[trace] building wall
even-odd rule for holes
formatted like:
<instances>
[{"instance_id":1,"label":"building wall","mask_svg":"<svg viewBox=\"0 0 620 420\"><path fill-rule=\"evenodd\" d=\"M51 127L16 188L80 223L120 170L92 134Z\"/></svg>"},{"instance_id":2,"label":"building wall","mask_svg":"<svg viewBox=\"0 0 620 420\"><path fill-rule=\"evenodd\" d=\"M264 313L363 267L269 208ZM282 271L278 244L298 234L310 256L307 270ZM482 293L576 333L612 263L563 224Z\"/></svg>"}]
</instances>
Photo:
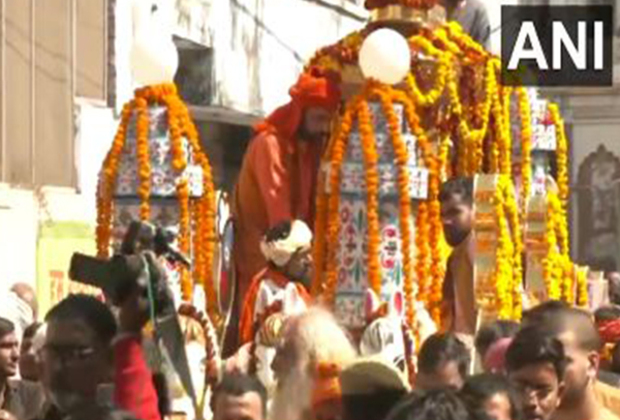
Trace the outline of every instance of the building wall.
<instances>
[{"instance_id":1,"label":"building wall","mask_svg":"<svg viewBox=\"0 0 620 420\"><path fill-rule=\"evenodd\" d=\"M215 49L215 105L250 114L259 115L267 113L287 99L287 91L295 80L304 63L319 48L334 42L350 32L363 26L366 14L362 8L347 0L233 0L227 1L205 0L162 0L174 2L176 14L174 34ZM132 84L129 66L129 40L131 36L131 1L117 2L116 27L116 54L118 99L116 105L118 109L132 94Z\"/></svg>"},{"instance_id":2,"label":"building wall","mask_svg":"<svg viewBox=\"0 0 620 420\"><path fill-rule=\"evenodd\" d=\"M106 18L107 0L6 0L1 2L0 25L7 30L0 37L0 233L0 289L20 280L35 285L37 278L38 238L41 227L63 221L75 221L94 228L95 209L93 186L77 175L84 168L93 168L87 152L101 143L108 145L110 141L109 124L111 113L102 112L93 119L93 112L85 112L91 101L100 104L106 99ZM87 130L80 130L80 122L86 113L90 117ZM44 257L53 259L55 253L49 251ZM89 195L76 192L91 189ZM81 98L90 98L80 106Z\"/></svg>"},{"instance_id":3,"label":"building wall","mask_svg":"<svg viewBox=\"0 0 620 420\"><path fill-rule=\"evenodd\" d=\"M7 33L0 41L0 90L2 94L0 105L0 182L26 186L49 185L72 187L76 185L76 170L73 153L74 149L74 114L73 101L76 96L105 99L105 12L106 0L9 0L3 2L4 10L0 17Z\"/></svg>"}]
</instances>

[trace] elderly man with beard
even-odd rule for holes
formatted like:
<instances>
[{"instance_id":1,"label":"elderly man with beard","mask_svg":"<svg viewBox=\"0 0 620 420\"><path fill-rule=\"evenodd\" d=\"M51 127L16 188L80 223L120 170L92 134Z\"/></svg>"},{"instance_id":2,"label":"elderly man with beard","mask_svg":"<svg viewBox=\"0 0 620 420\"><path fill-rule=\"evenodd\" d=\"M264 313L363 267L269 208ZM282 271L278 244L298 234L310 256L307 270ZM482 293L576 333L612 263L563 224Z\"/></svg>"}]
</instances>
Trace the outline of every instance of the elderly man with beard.
<instances>
[{"instance_id":1,"label":"elderly man with beard","mask_svg":"<svg viewBox=\"0 0 620 420\"><path fill-rule=\"evenodd\" d=\"M524 313L523 327L538 326L545 329L551 336L559 340L563 345L567 360L567 365L564 379L565 383L565 391L560 406L556 411L553 420L600 420L617 419L617 412L620 391L597 381L597 377L600 361L601 340L592 318L589 314L581 310L557 302L547 302Z\"/></svg>"},{"instance_id":2,"label":"elderly man with beard","mask_svg":"<svg viewBox=\"0 0 620 420\"><path fill-rule=\"evenodd\" d=\"M307 312L289 319L286 325L272 366L278 385L271 409L271 420L338 420L342 418L342 408L340 386L338 379L339 372L355 360L356 353L346 333L339 325L331 313L317 308L312 308Z\"/></svg>"},{"instance_id":3,"label":"elderly man with beard","mask_svg":"<svg viewBox=\"0 0 620 420\"><path fill-rule=\"evenodd\" d=\"M276 296L282 296L285 289L291 282L295 284L297 292L307 306L310 302L310 296L307 289L311 280L312 264L311 253L312 233L306 224L300 220L281 222L267 232L260 245L261 250L263 255L268 262L266 267L254 277L245 298L239 328L240 344L245 344L254 340L254 336L260 325L260 318L269 316L271 312L278 311L277 306L284 302ZM257 302L260 292L267 293L277 298L268 308L259 308Z\"/></svg>"}]
</instances>

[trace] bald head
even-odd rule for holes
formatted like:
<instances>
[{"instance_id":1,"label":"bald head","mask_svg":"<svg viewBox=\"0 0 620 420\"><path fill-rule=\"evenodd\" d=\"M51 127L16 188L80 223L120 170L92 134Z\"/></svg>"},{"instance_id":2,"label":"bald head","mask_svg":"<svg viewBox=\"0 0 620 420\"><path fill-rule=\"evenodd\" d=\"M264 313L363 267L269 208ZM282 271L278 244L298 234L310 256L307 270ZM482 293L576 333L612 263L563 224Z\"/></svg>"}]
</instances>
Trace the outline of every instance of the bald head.
<instances>
[{"instance_id":1,"label":"bald head","mask_svg":"<svg viewBox=\"0 0 620 420\"><path fill-rule=\"evenodd\" d=\"M36 295L36 291L29 284L23 283L17 283L12 286L11 291L15 293L20 299L27 303L32 310L34 319L37 319L38 311L38 303Z\"/></svg>"},{"instance_id":2,"label":"bald head","mask_svg":"<svg viewBox=\"0 0 620 420\"><path fill-rule=\"evenodd\" d=\"M532 309L529 313L524 314L523 326L537 325L548 331L548 333L556 337L569 333L574 337L579 348L586 351L599 351L602 344L592 316L585 311L562 304L556 303L546 303Z\"/></svg>"}]
</instances>

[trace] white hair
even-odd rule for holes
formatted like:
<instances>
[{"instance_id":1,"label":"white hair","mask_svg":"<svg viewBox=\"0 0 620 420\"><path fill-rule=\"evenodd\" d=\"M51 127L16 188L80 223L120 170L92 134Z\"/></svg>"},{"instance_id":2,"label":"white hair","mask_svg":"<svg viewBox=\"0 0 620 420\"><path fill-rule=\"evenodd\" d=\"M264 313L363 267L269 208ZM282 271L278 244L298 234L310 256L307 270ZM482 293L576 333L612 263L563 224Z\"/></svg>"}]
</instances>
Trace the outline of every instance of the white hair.
<instances>
[{"instance_id":1,"label":"white hair","mask_svg":"<svg viewBox=\"0 0 620 420\"><path fill-rule=\"evenodd\" d=\"M291 340L295 349L296 358L294 368L282 378L275 396L271 412L271 420L300 420L302 416L311 406L311 400L314 382L311 371L318 363L325 362L332 363L344 367L353 362L356 356L356 352L346 332L337 322L333 315L326 310L315 307L289 320L285 328L284 339Z\"/></svg>"}]
</instances>

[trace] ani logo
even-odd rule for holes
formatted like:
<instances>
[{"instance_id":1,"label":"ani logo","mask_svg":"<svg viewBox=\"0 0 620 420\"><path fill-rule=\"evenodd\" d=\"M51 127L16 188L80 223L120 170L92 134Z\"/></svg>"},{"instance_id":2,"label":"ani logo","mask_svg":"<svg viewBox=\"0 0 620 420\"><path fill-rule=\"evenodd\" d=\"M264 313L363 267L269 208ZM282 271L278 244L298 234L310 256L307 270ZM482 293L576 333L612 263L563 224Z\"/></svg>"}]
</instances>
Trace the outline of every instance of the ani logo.
<instances>
[{"instance_id":1,"label":"ani logo","mask_svg":"<svg viewBox=\"0 0 620 420\"><path fill-rule=\"evenodd\" d=\"M612 5L590 5L586 6L502 6L502 83L509 85L542 86L611 86L613 82L613 63L612 56L613 22L614 11Z\"/></svg>"}]
</instances>

